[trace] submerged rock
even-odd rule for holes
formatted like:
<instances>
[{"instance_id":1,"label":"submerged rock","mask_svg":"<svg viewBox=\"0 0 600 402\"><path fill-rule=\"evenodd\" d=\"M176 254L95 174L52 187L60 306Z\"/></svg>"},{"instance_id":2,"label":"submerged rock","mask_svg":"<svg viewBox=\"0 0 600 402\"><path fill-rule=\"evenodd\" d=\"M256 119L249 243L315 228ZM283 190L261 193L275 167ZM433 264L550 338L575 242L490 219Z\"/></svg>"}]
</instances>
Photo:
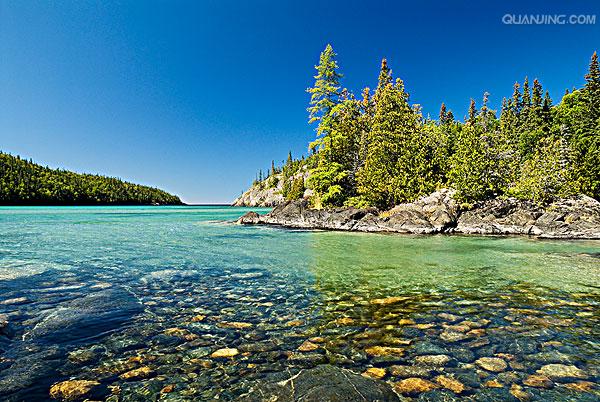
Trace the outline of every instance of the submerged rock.
<instances>
[{"instance_id":1,"label":"submerged rock","mask_svg":"<svg viewBox=\"0 0 600 402\"><path fill-rule=\"evenodd\" d=\"M68 341L74 343L88 341L95 336L117 328L130 320L133 316L143 311L142 306L132 294L122 289L108 289L91 294L60 305L44 315L36 325L24 336L25 340L49 342L64 342Z\"/></svg>"},{"instance_id":2,"label":"submerged rock","mask_svg":"<svg viewBox=\"0 0 600 402\"><path fill-rule=\"evenodd\" d=\"M427 380L417 377L412 378L408 378L400 381L394 385L394 389L398 392L404 395L409 395L413 396L425 392L430 391L439 387L439 385Z\"/></svg>"},{"instance_id":3,"label":"submerged rock","mask_svg":"<svg viewBox=\"0 0 600 402\"><path fill-rule=\"evenodd\" d=\"M50 389L49 393L51 398L64 400L68 401L80 399L89 395L94 388L98 387L100 383L96 381L86 380L68 380L53 385Z\"/></svg>"},{"instance_id":4,"label":"submerged rock","mask_svg":"<svg viewBox=\"0 0 600 402\"><path fill-rule=\"evenodd\" d=\"M460 394L466 390L466 386L462 383L456 379L448 376L439 375L441 376L436 377L435 380L438 384L447 389L448 389L457 394Z\"/></svg>"},{"instance_id":5,"label":"submerged rock","mask_svg":"<svg viewBox=\"0 0 600 402\"><path fill-rule=\"evenodd\" d=\"M370 368L369 368L364 372L361 374L364 376L375 379L380 379L386 376L386 370L382 368L372 367Z\"/></svg>"},{"instance_id":6,"label":"submerged rock","mask_svg":"<svg viewBox=\"0 0 600 402\"><path fill-rule=\"evenodd\" d=\"M234 348L223 348L217 350L211 354L211 357L216 358L230 358L235 356L239 354L239 353L238 349Z\"/></svg>"},{"instance_id":7,"label":"submerged rock","mask_svg":"<svg viewBox=\"0 0 600 402\"><path fill-rule=\"evenodd\" d=\"M493 372L501 372L507 369L508 365L504 360L500 358L488 357L483 357L475 361L475 363L484 369Z\"/></svg>"},{"instance_id":8,"label":"submerged rock","mask_svg":"<svg viewBox=\"0 0 600 402\"><path fill-rule=\"evenodd\" d=\"M332 401L341 402L364 401L400 401L389 385L384 382L365 377L347 370L329 365L321 365L311 369L304 370L282 381L261 382L254 386L249 392L237 399L244 402L265 401L290 402L294 401L313 402L323 402Z\"/></svg>"},{"instance_id":9,"label":"submerged rock","mask_svg":"<svg viewBox=\"0 0 600 402\"><path fill-rule=\"evenodd\" d=\"M552 378L572 378L585 379L589 377L584 371L573 365L555 364L549 364L540 368L536 373Z\"/></svg>"}]
</instances>

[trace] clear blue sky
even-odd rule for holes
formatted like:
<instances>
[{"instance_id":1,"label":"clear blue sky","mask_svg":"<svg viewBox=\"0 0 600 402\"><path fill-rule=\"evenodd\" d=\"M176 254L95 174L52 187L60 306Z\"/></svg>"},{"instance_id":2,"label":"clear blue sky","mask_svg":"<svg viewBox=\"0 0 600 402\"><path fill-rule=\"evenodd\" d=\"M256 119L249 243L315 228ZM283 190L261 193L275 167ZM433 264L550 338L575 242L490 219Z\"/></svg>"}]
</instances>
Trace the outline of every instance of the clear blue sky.
<instances>
[{"instance_id":1,"label":"clear blue sky","mask_svg":"<svg viewBox=\"0 0 600 402\"><path fill-rule=\"evenodd\" d=\"M592 52L600 46L600 20L594 25L503 25L504 14L596 14L600 19L600 3L596 0L572 0L528 2L504 1L222 1L27 1L0 0L0 149L50 166L109 175L166 189L192 203L229 202L251 183L258 168L268 169L271 159L283 160L291 149L295 156L304 153L314 133L307 124L305 88L312 84L313 67L326 43L330 42L339 55L345 86L356 92L376 82L381 57L387 57L395 74L405 80L412 102L422 104L425 112L435 117L443 101L459 116L464 116L470 97L479 100L484 91L490 92L493 106L498 107L502 97L511 95L513 82L526 76L539 77L556 101L567 87L580 86Z\"/></svg>"}]
</instances>

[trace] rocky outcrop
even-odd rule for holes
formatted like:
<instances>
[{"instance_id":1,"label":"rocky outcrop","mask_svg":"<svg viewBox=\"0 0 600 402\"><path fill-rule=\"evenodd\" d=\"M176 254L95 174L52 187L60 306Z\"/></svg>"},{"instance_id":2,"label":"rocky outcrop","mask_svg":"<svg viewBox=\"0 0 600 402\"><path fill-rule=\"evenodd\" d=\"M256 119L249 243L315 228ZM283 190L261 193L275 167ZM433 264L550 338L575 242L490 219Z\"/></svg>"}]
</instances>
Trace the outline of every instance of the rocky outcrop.
<instances>
[{"instance_id":1,"label":"rocky outcrop","mask_svg":"<svg viewBox=\"0 0 600 402\"><path fill-rule=\"evenodd\" d=\"M283 194L284 181L283 176L280 172L260 182L254 184L245 192L233 202L232 206L261 207L272 207L283 204L285 201ZM309 175L307 167L303 166L298 172L287 179L290 186L297 179L302 178L305 182ZM304 196L308 196L310 191L308 189Z\"/></svg>"},{"instance_id":2,"label":"rocky outcrop","mask_svg":"<svg viewBox=\"0 0 600 402\"><path fill-rule=\"evenodd\" d=\"M321 365L311 369L304 370L286 379L260 382L238 400L249 402L276 401L283 402L301 401L306 402L343 401L378 401L382 402L391 401L399 401L399 398L389 385L384 382L365 377L347 370L329 365Z\"/></svg>"},{"instance_id":3,"label":"rocky outcrop","mask_svg":"<svg viewBox=\"0 0 600 402\"><path fill-rule=\"evenodd\" d=\"M466 234L531 235L543 238L582 238L595 239L600 238L600 202L587 196L581 196L576 198L557 201L543 208L532 203L520 201L512 198L491 200L477 205L472 209L461 213L454 232Z\"/></svg>"},{"instance_id":4,"label":"rocky outcrop","mask_svg":"<svg viewBox=\"0 0 600 402\"><path fill-rule=\"evenodd\" d=\"M453 190L444 189L410 203L402 204L381 213L375 209L338 208L330 209L311 209L307 200L283 203L264 216L251 211L237 221L242 224L266 224L295 228L337 230L369 232L385 232L423 234L449 233L485 235L529 235L544 238L567 238L600 239L600 202L585 196L557 201L544 207L539 206L533 203L512 198L491 200L480 203L469 209L462 209L455 199Z\"/></svg>"}]
</instances>

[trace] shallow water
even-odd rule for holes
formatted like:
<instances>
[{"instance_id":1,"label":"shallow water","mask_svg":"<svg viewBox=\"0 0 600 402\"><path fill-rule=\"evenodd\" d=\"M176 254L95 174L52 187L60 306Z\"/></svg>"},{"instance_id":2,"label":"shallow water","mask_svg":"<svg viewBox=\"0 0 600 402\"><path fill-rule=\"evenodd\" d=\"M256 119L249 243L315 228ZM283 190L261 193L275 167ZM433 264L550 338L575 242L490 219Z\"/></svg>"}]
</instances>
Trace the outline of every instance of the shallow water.
<instances>
[{"instance_id":1,"label":"shallow water","mask_svg":"<svg viewBox=\"0 0 600 402\"><path fill-rule=\"evenodd\" d=\"M0 319L3 314L10 324L0 331L0 400L45 400L53 383L70 379L98 380L89 396L96 400L233 400L273 373L293 371L328 363L361 373L372 367L385 369L382 380L394 385L406 377L423 377L436 384L440 375L453 378L465 386L459 395L476 400L507 400L516 396L522 400L598 400L600 349L600 241L543 241L519 237L407 236L290 230L229 224L248 209L221 207L82 207L20 208L0 207ZM543 386L531 386L530 375L553 363L577 367L577 376L552 375ZM429 400L452 400L456 393L442 387L419 395ZM505 362L501 371L486 370L477 359L492 356ZM210 355L221 348L238 349L234 357L219 358ZM418 392L404 395L417 398Z\"/></svg>"}]
</instances>

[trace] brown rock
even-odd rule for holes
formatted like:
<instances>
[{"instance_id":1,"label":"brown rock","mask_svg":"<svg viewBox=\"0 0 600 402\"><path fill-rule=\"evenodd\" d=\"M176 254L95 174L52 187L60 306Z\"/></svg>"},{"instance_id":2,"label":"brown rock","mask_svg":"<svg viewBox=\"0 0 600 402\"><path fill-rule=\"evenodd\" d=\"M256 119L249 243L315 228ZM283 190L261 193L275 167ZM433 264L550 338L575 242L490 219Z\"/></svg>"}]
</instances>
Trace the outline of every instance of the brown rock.
<instances>
[{"instance_id":1,"label":"brown rock","mask_svg":"<svg viewBox=\"0 0 600 402\"><path fill-rule=\"evenodd\" d=\"M96 387L100 385L100 383L96 381L84 380L69 380L54 384L50 389L50 397L54 399L60 399L69 401L83 398L85 396L89 393Z\"/></svg>"},{"instance_id":2,"label":"brown rock","mask_svg":"<svg viewBox=\"0 0 600 402\"><path fill-rule=\"evenodd\" d=\"M429 329L434 327L436 325L429 323L421 323L413 325L413 327L418 329L420 330L424 330Z\"/></svg>"},{"instance_id":3,"label":"brown rock","mask_svg":"<svg viewBox=\"0 0 600 402\"><path fill-rule=\"evenodd\" d=\"M414 325L415 323L415 321L411 319L400 319L398 323L398 324L403 326L406 325Z\"/></svg>"},{"instance_id":4,"label":"brown rock","mask_svg":"<svg viewBox=\"0 0 600 402\"><path fill-rule=\"evenodd\" d=\"M378 368L372 367L366 370L366 371L362 373L363 376L375 379L380 379L386 376L386 370L382 368Z\"/></svg>"},{"instance_id":5,"label":"brown rock","mask_svg":"<svg viewBox=\"0 0 600 402\"><path fill-rule=\"evenodd\" d=\"M216 358L230 358L235 356L239 353L238 349L234 348L223 348L217 350L211 354L211 357Z\"/></svg>"},{"instance_id":6,"label":"brown rock","mask_svg":"<svg viewBox=\"0 0 600 402\"><path fill-rule=\"evenodd\" d=\"M400 381L394 385L394 389L398 392L405 395L416 395L420 393L426 392L438 388L436 384L424 379L415 377L416 378L408 378Z\"/></svg>"},{"instance_id":7,"label":"brown rock","mask_svg":"<svg viewBox=\"0 0 600 402\"><path fill-rule=\"evenodd\" d=\"M437 316L442 319L449 322L455 322L459 320L462 317L448 313L439 313Z\"/></svg>"},{"instance_id":8,"label":"brown rock","mask_svg":"<svg viewBox=\"0 0 600 402\"><path fill-rule=\"evenodd\" d=\"M202 314L194 316L191 320L191 322L200 322L205 320L206 319L206 315L200 315Z\"/></svg>"},{"instance_id":9,"label":"brown rock","mask_svg":"<svg viewBox=\"0 0 600 402\"><path fill-rule=\"evenodd\" d=\"M451 377L441 375L437 377L436 376L435 380L438 384L447 389L448 389L457 394L464 392L466 388L464 384L457 380Z\"/></svg>"},{"instance_id":10,"label":"brown rock","mask_svg":"<svg viewBox=\"0 0 600 402\"><path fill-rule=\"evenodd\" d=\"M170 385L167 385L161 389L160 393L170 393L174 391L175 387L176 386L172 384L168 384Z\"/></svg>"},{"instance_id":11,"label":"brown rock","mask_svg":"<svg viewBox=\"0 0 600 402\"><path fill-rule=\"evenodd\" d=\"M492 380L489 380L484 383L485 388L486 387L493 388L501 388L505 386L497 380L495 379Z\"/></svg>"},{"instance_id":12,"label":"brown rock","mask_svg":"<svg viewBox=\"0 0 600 402\"><path fill-rule=\"evenodd\" d=\"M447 342L457 342L468 338L469 336L463 333L455 331L451 331L445 330L440 334L440 338Z\"/></svg>"},{"instance_id":13,"label":"brown rock","mask_svg":"<svg viewBox=\"0 0 600 402\"><path fill-rule=\"evenodd\" d=\"M403 356L405 349L403 348L392 347L382 346L374 346L366 349L365 348L365 352L369 355L374 356L391 356L389 355L398 356Z\"/></svg>"},{"instance_id":14,"label":"brown rock","mask_svg":"<svg viewBox=\"0 0 600 402\"><path fill-rule=\"evenodd\" d=\"M534 374L535 375L531 375L524 380L523 384L527 386L539 388L548 388L552 387L552 382L549 377L548 377L544 375Z\"/></svg>"},{"instance_id":15,"label":"brown rock","mask_svg":"<svg viewBox=\"0 0 600 402\"><path fill-rule=\"evenodd\" d=\"M446 355L423 355L415 357L415 362L417 365L432 366L441 367L446 365L452 359Z\"/></svg>"},{"instance_id":16,"label":"brown rock","mask_svg":"<svg viewBox=\"0 0 600 402\"><path fill-rule=\"evenodd\" d=\"M596 386L593 382L587 381L579 381L575 383L573 383L565 384L565 387L573 390L579 392L592 392Z\"/></svg>"},{"instance_id":17,"label":"brown rock","mask_svg":"<svg viewBox=\"0 0 600 402\"><path fill-rule=\"evenodd\" d=\"M253 326L253 324L245 322L224 322L217 324L219 327L224 328L241 329L245 329L249 328Z\"/></svg>"},{"instance_id":18,"label":"brown rock","mask_svg":"<svg viewBox=\"0 0 600 402\"><path fill-rule=\"evenodd\" d=\"M288 321L285 325L285 326L290 327L300 326L303 325L303 321L299 320L291 320L293 321Z\"/></svg>"},{"instance_id":19,"label":"brown rock","mask_svg":"<svg viewBox=\"0 0 600 402\"><path fill-rule=\"evenodd\" d=\"M384 305L395 304L404 301L410 300L410 297L405 296L403 297L392 297L376 299L371 300L371 304Z\"/></svg>"},{"instance_id":20,"label":"brown rock","mask_svg":"<svg viewBox=\"0 0 600 402\"><path fill-rule=\"evenodd\" d=\"M152 369L147 366L143 366L143 367L126 372L120 375L119 377L124 380L137 380L147 378L153 375L154 373Z\"/></svg>"},{"instance_id":21,"label":"brown rock","mask_svg":"<svg viewBox=\"0 0 600 402\"><path fill-rule=\"evenodd\" d=\"M334 324L342 326L350 325L354 324L355 321L352 318L348 317L341 317L343 318L339 318L333 321Z\"/></svg>"},{"instance_id":22,"label":"brown rock","mask_svg":"<svg viewBox=\"0 0 600 402\"><path fill-rule=\"evenodd\" d=\"M424 377L426 378L431 376L431 370L426 367L420 366L408 366L394 365L390 367L392 375L403 378L420 377Z\"/></svg>"},{"instance_id":23,"label":"brown rock","mask_svg":"<svg viewBox=\"0 0 600 402\"><path fill-rule=\"evenodd\" d=\"M528 392L524 391L522 387L520 385L516 384L512 384L512 385L509 392L513 395L513 396L521 401L527 401L531 399L532 395Z\"/></svg>"},{"instance_id":24,"label":"brown rock","mask_svg":"<svg viewBox=\"0 0 600 402\"><path fill-rule=\"evenodd\" d=\"M508 366L506 362L503 359L490 357L483 357L475 361L475 363L484 369L493 372L501 372L505 370Z\"/></svg>"},{"instance_id":25,"label":"brown rock","mask_svg":"<svg viewBox=\"0 0 600 402\"><path fill-rule=\"evenodd\" d=\"M588 378L587 374L582 370L573 365L555 364L549 364L536 371L538 373L547 376L551 378L577 378L584 379Z\"/></svg>"},{"instance_id":26,"label":"brown rock","mask_svg":"<svg viewBox=\"0 0 600 402\"><path fill-rule=\"evenodd\" d=\"M178 337L190 341L198 338L198 335L194 334L189 331L185 329L177 328L169 328L164 331L164 334L170 336Z\"/></svg>"},{"instance_id":27,"label":"brown rock","mask_svg":"<svg viewBox=\"0 0 600 402\"><path fill-rule=\"evenodd\" d=\"M308 340L306 340L296 349L299 351L304 352L308 352L313 351L319 348L319 347L317 344L313 343Z\"/></svg>"}]
</instances>

